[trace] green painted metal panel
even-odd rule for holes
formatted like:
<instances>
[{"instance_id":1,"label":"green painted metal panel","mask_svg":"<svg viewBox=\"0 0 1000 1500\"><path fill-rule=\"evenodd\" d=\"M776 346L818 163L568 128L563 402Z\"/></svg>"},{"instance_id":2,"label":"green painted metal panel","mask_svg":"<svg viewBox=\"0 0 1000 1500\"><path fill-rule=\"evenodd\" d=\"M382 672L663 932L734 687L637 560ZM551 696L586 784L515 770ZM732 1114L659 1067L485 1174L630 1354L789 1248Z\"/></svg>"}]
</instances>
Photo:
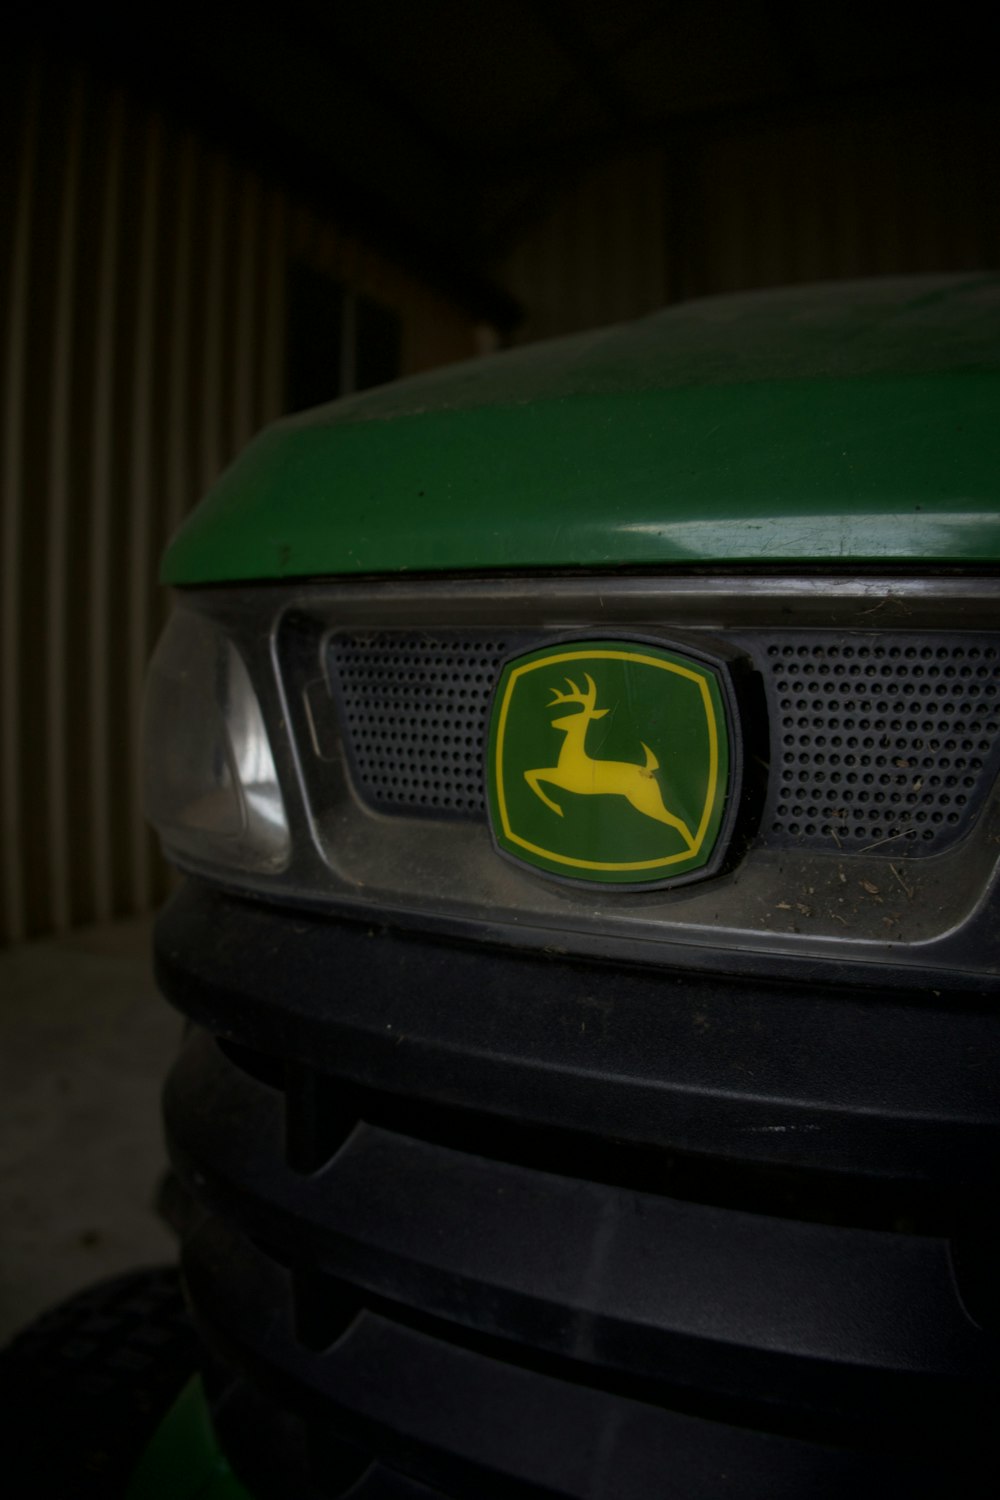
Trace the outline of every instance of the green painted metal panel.
<instances>
[{"instance_id":1,"label":"green painted metal panel","mask_svg":"<svg viewBox=\"0 0 1000 1500\"><path fill-rule=\"evenodd\" d=\"M216 1441L200 1376L195 1377L186 1386L161 1424L143 1455L128 1487L127 1500L253 1500L252 1496L233 1474Z\"/></svg>"},{"instance_id":2,"label":"green painted metal panel","mask_svg":"<svg viewBox=\"0 0 1000 1500\"><path fill-rule=\"evenodd\" d=\"M164 580L178 584L305 576L511 569L736 564L928 562L985 565L1000 561L1000 276L848 285L714 299L669 310L636 324L466 364L346 400L267 429L222 478L174 540L165 560Z\"/></svg>"}]
</instances>

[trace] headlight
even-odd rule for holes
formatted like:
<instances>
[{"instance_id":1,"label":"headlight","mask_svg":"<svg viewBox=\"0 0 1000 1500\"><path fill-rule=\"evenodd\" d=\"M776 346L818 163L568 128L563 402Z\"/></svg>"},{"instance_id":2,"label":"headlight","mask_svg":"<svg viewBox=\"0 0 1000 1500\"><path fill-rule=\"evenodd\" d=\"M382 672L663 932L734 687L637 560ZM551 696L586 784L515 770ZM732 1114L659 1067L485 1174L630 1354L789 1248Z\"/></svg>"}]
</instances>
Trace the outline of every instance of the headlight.
<instances>
[{"instance_id":1,"label":"headlight","mask_svg":"<svg viewBox=\"0 0 1000 1500\"><path fill-rule=\"evenodd\" d=\"M160 836L166 853L230 868L266 871L278 869L287 862L290 845L286 816L262 713L245 665L233 644L212 622L181 605L172 616L156 648L148 673L143 713L144 801L146 816Z\"/></svg>"}]
</instances>

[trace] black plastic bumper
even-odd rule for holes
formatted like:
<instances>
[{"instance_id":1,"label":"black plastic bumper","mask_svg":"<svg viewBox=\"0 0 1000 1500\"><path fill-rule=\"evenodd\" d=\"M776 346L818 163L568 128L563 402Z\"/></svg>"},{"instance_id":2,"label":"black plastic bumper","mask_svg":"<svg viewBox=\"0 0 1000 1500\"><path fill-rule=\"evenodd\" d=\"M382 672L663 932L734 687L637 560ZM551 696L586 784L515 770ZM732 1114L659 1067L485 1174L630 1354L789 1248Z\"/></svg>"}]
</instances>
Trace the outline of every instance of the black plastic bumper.
<instances>
[{"instance_id":1,"label":"black plastic bumper","mask_svg":"<svg viewBox=\"0 0 1000 1500\"><path fill-rule=\"evenodd\" d=\"M195 1202L183 1250L190 1293L213 1357L217 1428L238 1470L258 1494L675 1497L984 1494L998 1384L994 1198L1000 1163L997 1026L991 1006L954 998L741 983L587 964L443 941L268 908L189 883L167 908L156 933L161 987L197 1025L167 1087L167 1124L174 1165Z\"/></svg>"}]
</instances>

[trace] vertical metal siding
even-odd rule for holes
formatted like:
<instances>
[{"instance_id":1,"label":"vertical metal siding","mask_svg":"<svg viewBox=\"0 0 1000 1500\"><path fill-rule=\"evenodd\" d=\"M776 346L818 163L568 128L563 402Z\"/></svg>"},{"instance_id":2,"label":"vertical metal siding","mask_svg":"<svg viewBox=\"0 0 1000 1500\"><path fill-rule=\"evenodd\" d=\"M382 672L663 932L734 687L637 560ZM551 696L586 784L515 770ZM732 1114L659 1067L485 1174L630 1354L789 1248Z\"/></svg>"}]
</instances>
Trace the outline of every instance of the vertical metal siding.
<instances>
[{"instance_id":1,"label":"vertical metal siding","mask_svg":"<svg viewBox=\"0 0 1000 1500\"><path fill-rule=\"evenodd\" d=\"M138 208L139 223L135 318L131 356L131 410L129 426L132 437L128 482L127 547L126 577L121 583L127 588L129 624L124 677L129 775L127 785L130 807L131 885L134 903L140 910L148 907L152 894L149 839L138 812L141 806L141 769L138 734L150 625L149 602L155 563L154 528L156 501L153 443L155 419L153 385L159 351L155 346L154 302L158 283L159 218L162 208L162 127L157 119L144 122L141 147L141 184Z\"/></svg>"},{"instance_id":2,"label":"vertical metal siding","mask_svg":"<svg viewBox=\"0 0 1000 1500\"><path fill-rule=\"evenodd\" d=\"M528 310L516 341L567 333L646 313L678 298L813 280L996 266L1000 252L996 183L1000 170L1000 135L994 101L955 96L807 106L774 119L697 121L677 125L664 146L622 157L555 191L541 216L521 232L499 268L500 276Z\"/></svg>"},{"instance_id":3,"label":"vertical metal siding","mask_svg":"<svg viewBox=\"0 0 1000 1500\"><path fill-rule=\"evenodd\" d=\"M0 661L0 857L3 873L4 930L12 937L21 937L27 929L21 849L24 836L23 803L21 789L23 752L20 701L22 666L20 627L22 589L20 563L23 528L24 461L28 331L28 285L32 248L32 214L37 166L39 100L37 74L31 74L25 93L19 145L19 169L15 189L5 308L7 319L2 418L2 541L0 593L2 616L2 655Z\"/></svg>"},{"instance_id":4,"label":"vertical metal siding","mask_svg":"<svg viewBox=\"0 0 1000 1500\"><path fill-rule=\"evenodd\" d=\"M109 103L102 129L105 171L98 202L99 244L95 279L96 315L92 397L90 408L92 436L89 502L91 529L88 650L85 669L89 680L89 790L92 813L88 833L93 881L93 919L106 921L114 911L113 859L111 841L111 811L113 799L109 750L111 724L108 710L111 678L109 596L111 588L112 460L115 437L113 404L114 376L114 331L117 320L119 269L118 219L120 212L125 102L117 95Z\"/></svg>"},{"instance_id":5,"label":"vertical metal siding","mask_svg":"<svg viewBox=\"0 0 1000 1500\"><path fill-rule=\"evenodd\" d=\"M282 354L285 324L286 277L285 272L288 256L288 210L282 195L268 190L265 203L262 254L262 275L261 342L258 361L258 397L257 422L261 425L276 418L282 410L284 401L284 364Z\"/></svg>"},{"instance_id":6,"label":"vertical metal siding","mask_svg":"<svg viewBox=\"0 0 1000 1500\"><path fill-rule=\"evenodd\" d=\"M0 943L147 908L165 894L168 876L141 818L138 725L145 664L168 603L155 581L158 555L186 512L257 428L284 410L285 273L293 231L315 263L360 294L373 291L402 314L406 365L416 369L475 351L471 319L401 269L289 202L281 190L140 103L64 65L38 62L16 102L7 173L11 211L0 236L0 316L5 337L0 392L0 503Z\"/></svg>"},{"instance_id":7,"label":"vertical metal siding","mask_svg":"<svg viewBox=\"0 0 1000 1500\"><path fill-rule=\"evenodd\" d=\"M76 243L80 193L81 141L84 106L84 82L77 76L71 81L66 151L58 223L58 245L55 273L51 366L52 370L47 473L47 545L45 561L45 584L49 600L48 638L44 670L46 693L45 713L49 731L47 779L45 795L48 824L49 883L53 925L60 930L69 924L70 897L69 854L65 832L68 809L68 770L71 753L68 738L66 675L70 669L68 603L71 418L71 379L75 325L77 264Z\"/></svg>"},{"instance_id":8,"label":"vertical metal siding","mask_svg":"<svg viewBox=\"0 0 1000 1500\"><path fill-rule=\"evenodd\" d=\"M529 342L637 316L663 305L667 298L667 253L665 241L665 183L663 150L653 149L609 163L555 195L545 214L522 233L499 270L504 282L526 309L526 318L517 331L517 342Z\"/></svg>"}]
</instances>

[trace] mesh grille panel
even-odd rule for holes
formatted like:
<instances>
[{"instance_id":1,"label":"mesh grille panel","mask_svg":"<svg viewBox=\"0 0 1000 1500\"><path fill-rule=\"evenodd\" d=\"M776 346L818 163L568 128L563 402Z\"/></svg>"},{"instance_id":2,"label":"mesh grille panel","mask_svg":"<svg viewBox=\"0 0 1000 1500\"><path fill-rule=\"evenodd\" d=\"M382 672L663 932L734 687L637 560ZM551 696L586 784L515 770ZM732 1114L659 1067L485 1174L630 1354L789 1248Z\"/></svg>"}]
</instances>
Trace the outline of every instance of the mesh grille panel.
<instances>
[{"instance_id":1,"label":"mesh grille panel","mask_svg":"<svg viewBox=\"0 0 1000 1500\"><path fill-rule=\"evenodd\" d=\"M335 636L328 647L328 668L331 687L340 704L350 758L359 783L370 802L388 807L472 816L485 812L483 769L489 700L501 661L510 647L497 633L471 632L434 634L385 632L375 634Z\"/></svg>"},{"instance_id":2,"label":"mesh grille panel","mask_svg":"<svg viewBox=\"0 0 1000 1500\"><path fill-rule=\"evenodd\" d=\"M769 844L857 851L885 844L885 854L932 854L961 838L971 824L996 775L1000 758L1000 638L989 634L788 630L740 633L735 637L763 675L770 719L770 788L760 833ZM485 812L483 777L489 701L502 659L521 643L517 633L444 630L430 634L392 631L332 636L327 653L330 686L339 707L347 751L360 789L368 801L387 810L480 818Z\"/></svg>"},{"instance_id":3,"label":"mesh grille panel","mask_svg":"<svg viewBox=\"0 0 1000 1500\"><path fill-rule=\"evenodd\" d=\"M772 711L772 785L768 841L857 849L892 841L888 854L914 846L914 852L931 853L959 838L971 822L996 772L1000 707L996 637L881 633L868 636L789 631L759 643L758 662L765 674Z\"/></svg>"}]
</instances>

